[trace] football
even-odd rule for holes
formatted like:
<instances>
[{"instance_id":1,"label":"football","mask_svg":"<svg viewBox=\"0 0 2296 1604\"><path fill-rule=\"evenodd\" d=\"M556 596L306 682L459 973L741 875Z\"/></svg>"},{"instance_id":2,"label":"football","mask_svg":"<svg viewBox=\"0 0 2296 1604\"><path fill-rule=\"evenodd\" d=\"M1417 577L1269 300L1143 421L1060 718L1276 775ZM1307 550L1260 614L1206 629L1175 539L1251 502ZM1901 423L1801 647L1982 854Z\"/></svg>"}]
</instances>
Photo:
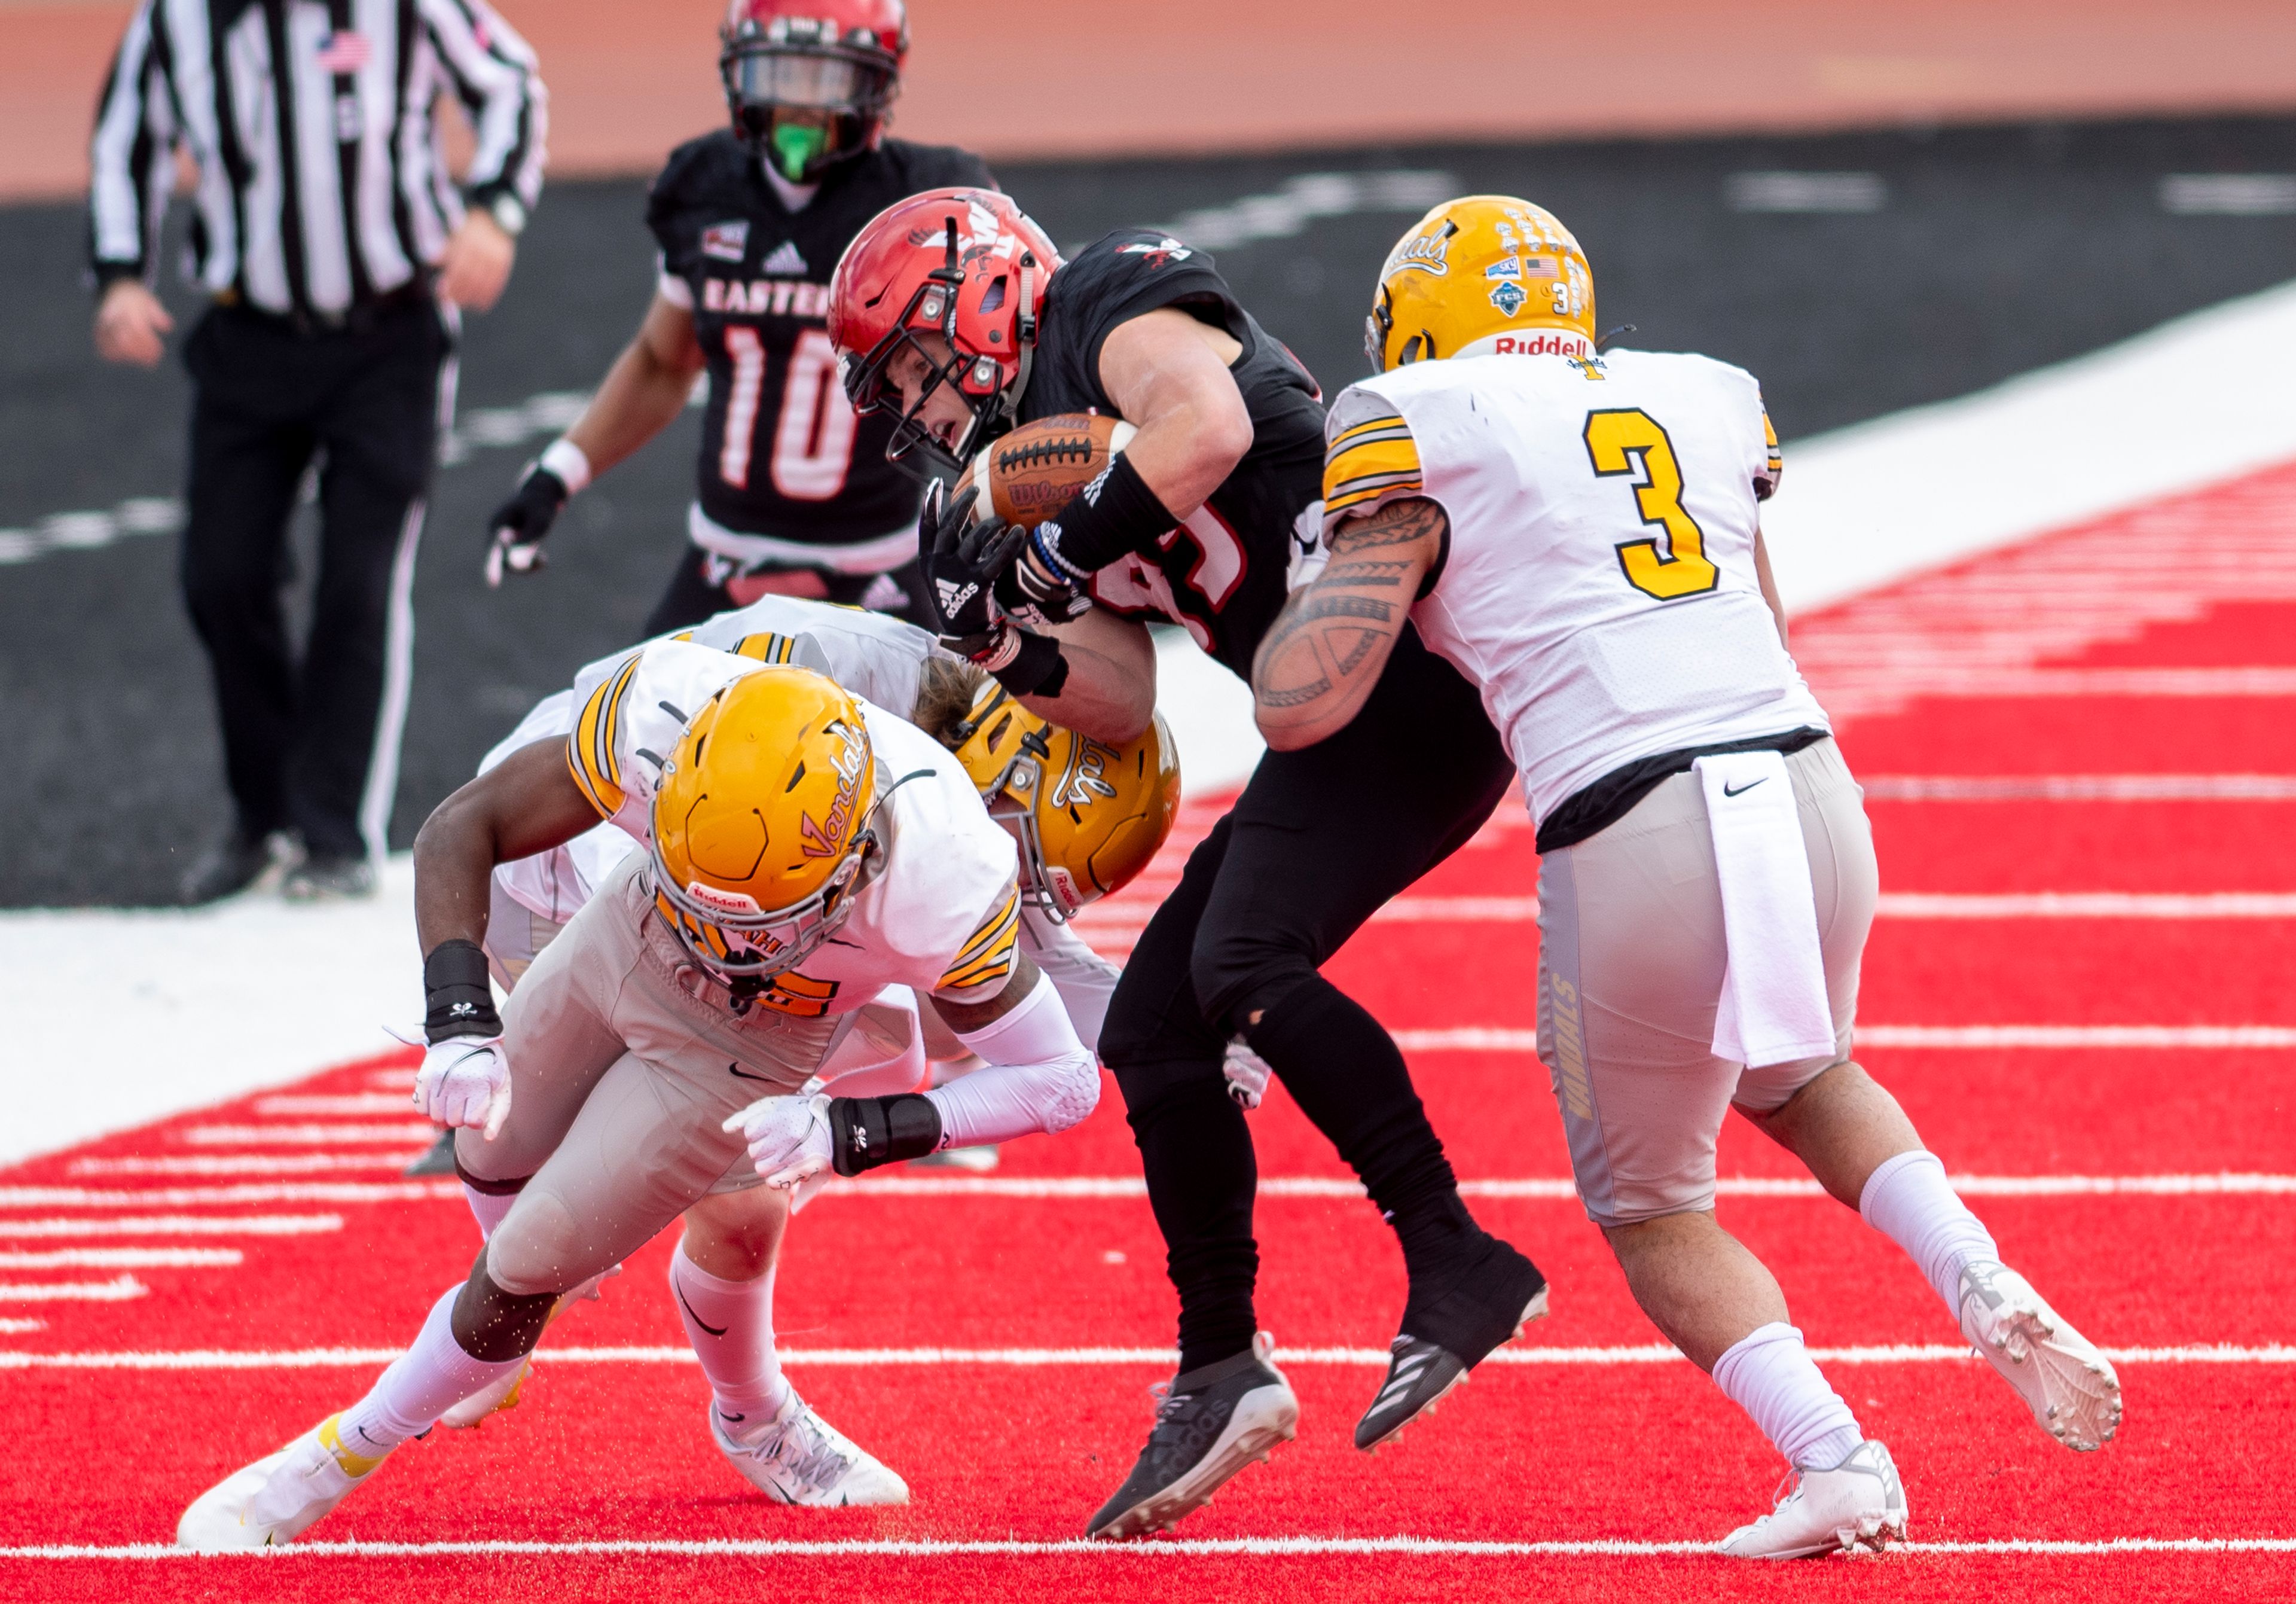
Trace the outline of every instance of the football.
<instances>
[{"instance_id":1,"label":"football","mask_svg":"<svg viewBox=\"0 0 2296 1604\"><path fill-rule=\"evenodd\" d=\"M1016 427L980 451L957 482L955 496L986 479L990 505L996 515L1017 526L1032 527L1054 514L1084 486L1099 475L1136 432L1132 424L1097 414L1065 414ZM988 509L976 507L976 517Z\"/></svg>"}]
</instances>

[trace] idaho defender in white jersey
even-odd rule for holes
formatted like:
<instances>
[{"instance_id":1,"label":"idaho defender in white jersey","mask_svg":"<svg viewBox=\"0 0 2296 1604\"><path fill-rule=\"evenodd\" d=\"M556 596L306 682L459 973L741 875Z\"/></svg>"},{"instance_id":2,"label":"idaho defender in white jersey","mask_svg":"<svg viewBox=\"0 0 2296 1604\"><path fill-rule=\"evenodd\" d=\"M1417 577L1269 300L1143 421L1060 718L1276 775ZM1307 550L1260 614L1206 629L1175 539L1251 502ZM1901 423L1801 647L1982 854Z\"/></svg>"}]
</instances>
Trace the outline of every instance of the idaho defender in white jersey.
<instances>
[{"instance_id":1,"label":"idaho defender in white jersey","mask_svg":"<svg viewBox=\"0 0 2296 1604\"><path fill-rule=\"evenodd\" d=\"M1743 1557L1791 1558L1902 1538L1906 1504L1894 1466L1814 1366L1770 1274L1713 1221L1715 1141L1732 1106L1801 1158L1827 1189L1906 1249L1984 1355L2058 1441L2095 1450L2116 1432L2121 1404L2114 1370L2000 1255L1891 1097L1849 1058L1859 965L1879 882L1861 797L1792 660L1759 529L1758 505L1778 487L1781 461L1752 378L1701 356L1595 351L1591 273L1570 233L1544 210L1511 197L1473 197L1437 207L1399 242L1383 269L1368 341L1376 374L1341 395L1330 415L1324 495L1325 552L1261 645L1253 675L1259 721L1272 748L1308 746L1346 726L1364 702L1406 621L1473 682L1521 769L1540 853L1539 1046L1561 1106L1578 1189L1652 1321L1753 1418L1795 1470L1793 1492L1723 1544Z\"/></svg>"},{"instance_id":2,"label":"idaho defender in white jersey","mask_svg":"<svg viewBox=\"0 0 2296 1604\"><path fill-rule=\"evenodd\" d=\"M196 1500L179 1525L178 1542L205 1549L288 1542L334 1507L391 1452L457 1404L519 1373L554 1309L715 1189L750 1183L789 1189L832 1169L846 1175L949 1145L1065 1129L1092 1111L1100 1077L1050 983L1020 950L1017 851L950 751L818 673L670 639L647 645L587 685L570 736L526 747L443 804L418 837L416 902L429 1000L417 1106L440 1123L463 1127L456 1163L490 1231L467 1282L440 1297L414 1345L361 1401ZM905 1502L906 1485L815 1416L781 1378L769 1352L704 1353L717 1446L760 1489L788 1502ZM644 842L532 963L497 1020L481 950L494 865L563 843L603 817ZM911 987L987 1067L930 1093L834 1098L811 1087L847 1015L893 984ZM689 1299L745 1294L734 1263L675 1285L693 1328L721 1339Z\"/></svg>"}]
</instances>

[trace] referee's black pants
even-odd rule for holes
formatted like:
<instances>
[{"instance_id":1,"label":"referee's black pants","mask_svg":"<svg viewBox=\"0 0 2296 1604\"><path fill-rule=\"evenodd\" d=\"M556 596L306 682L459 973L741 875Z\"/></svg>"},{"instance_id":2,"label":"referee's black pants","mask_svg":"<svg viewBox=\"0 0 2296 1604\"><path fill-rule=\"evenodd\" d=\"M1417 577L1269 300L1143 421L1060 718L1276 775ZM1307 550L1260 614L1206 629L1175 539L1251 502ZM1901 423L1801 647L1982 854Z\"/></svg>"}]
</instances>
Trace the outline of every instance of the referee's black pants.
<instances>
[{"instance_id":1,"label":"referee's black pants","mask_svg":"<svg viewBox=\"0 0 2296 1604\"><path fill-rule=\"evenodd\" d=\"M1406 1221L1469 1231L1452 1173L1392 1041L1370 1016L1316 972L1380 907L1464 844L1509 789L1515 769L1471 684L1406 629L1379 683L1356 720L1332 738L1299 752L1266 753L1236 803L1191 855L1178 885L1154 914L1126 965L1103 1025L1100 1050L1123 1092L1180 1303L1181 1370L1215 1361L1248 1347L1254 1331L1256 1164L1245 1115L1228 1095L1223 1068L1227 1041L1240 1032L1270 1062L1296 1101L1363 1178L1374 1202L1398 1225L1408 1263L1414 1244Z\"/></svg>"},{"instance_id":2,"label":"referee's black pants","mask_svg":"<svg viewBox=\"0 0 2296 1604\"><path fill-rule=\"evenodd\" d=\"M395 781L412 654L412 582L425 498L435 465L442 382L453 340L428 296L409 296L338 327L310 327L242 308L213 308L186 341L184 358L194 382L187 521L180 574L190 616L210 659L230 788L241 832L250 839L283 827L299 830L313 857L350 858L381 850ZM321 555L310 634L299 663L291 644L281 592L290 576L286 534L301 476L320 452Z\"/></svg>"}]
</instances>

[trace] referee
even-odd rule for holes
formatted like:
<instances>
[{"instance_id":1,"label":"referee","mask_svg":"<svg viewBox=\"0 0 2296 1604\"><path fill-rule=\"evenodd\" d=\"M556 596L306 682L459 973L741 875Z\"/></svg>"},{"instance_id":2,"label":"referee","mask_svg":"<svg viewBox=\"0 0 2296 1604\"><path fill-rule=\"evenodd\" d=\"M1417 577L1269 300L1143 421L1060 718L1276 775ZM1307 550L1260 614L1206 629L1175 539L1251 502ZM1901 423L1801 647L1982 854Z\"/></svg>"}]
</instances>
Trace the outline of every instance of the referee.
<instances>
[{"instance_id":1,"label":"referee","mask_svg":"<svg viewBox=\"0 0 2296 1604\"><path fill-rule=\"evenodd\" d=\"M412 662L412 575L439 426L452 408L458 308L485 310L499 297L542 177L545 94L531 50L482 0L140 0L110 72L92 141L91 255L100 296L94 341L106 359L155 366L173 323L151 289L158 231L181 152L198 173L189 271L211 301L183 350L194 388L182 588L212 670L235 822L184 878L184 900L202 902L243 889L277 859L291 860L283 892L299 901L371 894L392 802ZM287 527L302 477L316 464L324 534L310 638L298 662L281 607ZM446 91L461 101L476 132L476 150L459 191L441 167L431 109Z\"/></svg>"}]
</instances>

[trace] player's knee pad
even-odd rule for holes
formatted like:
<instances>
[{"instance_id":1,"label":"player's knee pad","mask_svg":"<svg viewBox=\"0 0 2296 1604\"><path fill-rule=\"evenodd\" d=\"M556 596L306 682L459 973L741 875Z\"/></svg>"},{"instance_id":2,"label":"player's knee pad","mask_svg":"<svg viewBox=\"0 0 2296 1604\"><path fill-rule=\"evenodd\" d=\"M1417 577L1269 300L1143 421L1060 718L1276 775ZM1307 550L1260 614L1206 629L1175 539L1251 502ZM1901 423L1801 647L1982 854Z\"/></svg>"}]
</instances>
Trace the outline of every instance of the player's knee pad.
<instances>
[{"instance_id":1,"label":"player's knee pad","mask_svg":"<svg viewBox=\"0 0 2296 1604\"><path fill-rule=\"evenodd\" d=\"M1311 953L1275 932L1213 926L1210 922L1199 933L1192 955L1192 980L1206 1024L1223 1042L1242 1032L1253 1017L1269 1008L1298 985L1316 976L1318 968Z\"/></svg>"},{"instance_id":2,"label":"player's knee pad","mask_svg":"<svg viewBox=\"0 0 2296 1604\"><path fill-rule=\"evenodd\" d=\"M1226 1084L1220 1060L1192 1058L1130 1065L1111 1068L1126 1104L1128 1120L1136 1133L1142 1133L1168 1117L1186 1113L1196 1106L1234 1106L1228 1101Z\"/></svg>"},{"instance_id":3,"label":"player's knee pad","mask_svg":"<svg viewBox=\"0 0 2296 1604\"><path fill-rule=\"evenodd\" d=\"M490 1273L488 1250L482 1248L452 1312L452 1330L458 1345L472 1357L488 1362L501 1362L521 1356L534 1348L557 1300L557 1293L521 1294L504 1290Z\"/></svg>"}]
</instances>

